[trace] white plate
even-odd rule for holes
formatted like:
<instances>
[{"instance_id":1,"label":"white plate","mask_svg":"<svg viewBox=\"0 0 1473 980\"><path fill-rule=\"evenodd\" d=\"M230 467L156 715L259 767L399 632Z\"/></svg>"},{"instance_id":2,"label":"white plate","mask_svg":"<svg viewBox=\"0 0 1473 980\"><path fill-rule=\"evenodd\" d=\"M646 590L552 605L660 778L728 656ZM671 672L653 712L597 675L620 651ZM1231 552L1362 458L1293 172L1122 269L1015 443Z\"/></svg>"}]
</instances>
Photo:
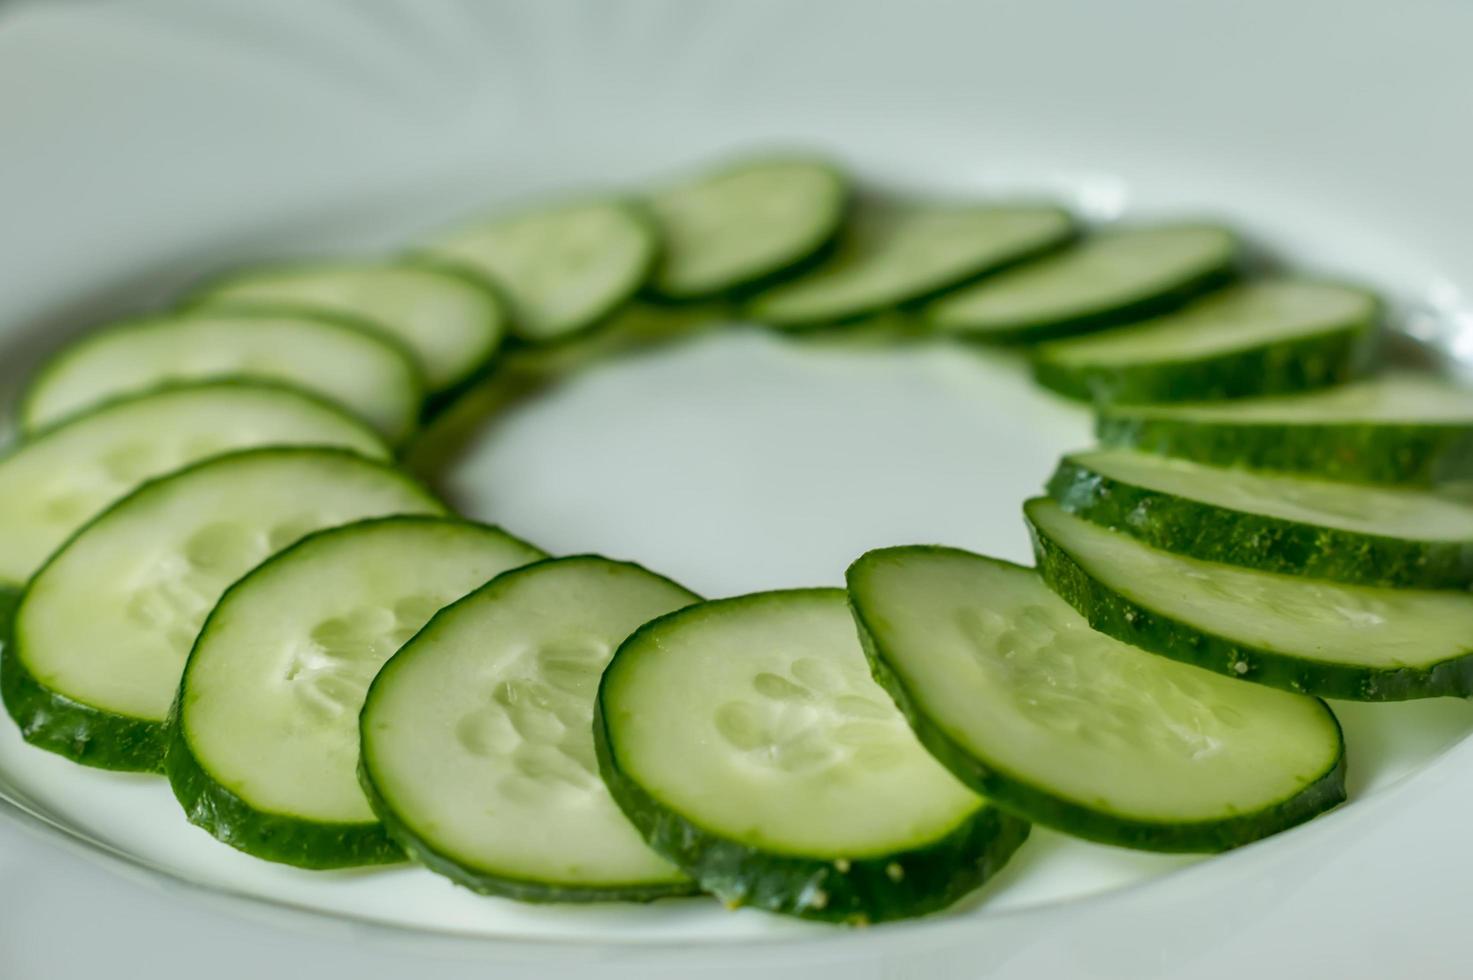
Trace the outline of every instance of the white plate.
<instances>
[{"instance_id":1,"label":"white plate","mask_svg":"<svg viewBox=\"0 0 1473 980\"><path fill-rule=\"evenodd\" d=\"M472 209L542 194L637 183L737 147L799 142L840 153L866 178L945 192L1052 191L1096 218L1181 210L1220 212L1300 262L1392 289L1421 333L1456 339L1462 290L1473 286L1464 183L1473 139L1463 120L1473 72L1460 46L1473 28L1473 8L1436 5L1094 3L926 4L344 2L154 0L125 5L21 8L0 21L0 380L7 394L36 358L91 321L158 302L199 276L248 259L395 246ZM86 771L23 745L10 724L0 729L0 839L0 977L72 977L147 962L154 976L348 975L502 975L686 975L693 969L798 976L822 964L854 975L1206 977L1236 972L1454 975L1473 867L1462 829L1473 798L1473 707L1440 703L1346 708L1355 802L1311 825L1209 862L1099 848L1039 832L999 881L951 915L853 933L691 902L599 908L532 907L470 895L421 870L316 875L254 862L187 826L159 780ZM554 551L593 550L643 561L709 594L838 581L851 557L875 545L931 539L1026 558L1017 505L1047 474L1056 455L1089 440L1085 414L1032 388L1014 364L957 350L795 345L740 329L601 367L490 426L448 484L473 515L500 521Z\"/></svg>"}]
</instances>

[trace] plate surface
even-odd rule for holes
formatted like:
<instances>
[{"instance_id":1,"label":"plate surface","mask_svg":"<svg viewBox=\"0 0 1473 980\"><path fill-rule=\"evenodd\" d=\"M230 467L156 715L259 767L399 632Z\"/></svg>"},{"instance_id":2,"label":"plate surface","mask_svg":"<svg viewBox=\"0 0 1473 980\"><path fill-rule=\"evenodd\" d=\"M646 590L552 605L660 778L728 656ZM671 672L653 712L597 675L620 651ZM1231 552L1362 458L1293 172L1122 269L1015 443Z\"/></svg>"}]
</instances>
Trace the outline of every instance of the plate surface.
<instances>
[{"instance_id":1,"label":"plate surface","mask_svg":"<svg viewBox=\"0 0 1473 980\"><path fill-rule=\"evenodd\" d=\"M1456 41L1473 27L1473 9L1417 3L1349 11L1343 5L1243 3L1214 10L1164 2L896 5L658 2L296 4L151 1L122 6L24 7L0 17L0 269L0 394L9 395L36 359L91 322L159 303L190 282L244 261L395 247L473 210L532 197L648 182L731 149L795 144L833 151L867 180L949 194L1052 193L1097 220L1170 212L1221 214L1300 265L1363 279L1397 296L1411 331L1454 355L1473 354L1461 291L1473 286L1464 180L1473 137L1458 121L1473 74ZM0 976L78 976L167 951L154 974L183 977L207 960L218 977L313 969L375 976L475 974L493 959L506 975L661 975L661 971L802 972L840 964L853 975L1216 976L1233 972L1390 974L1414 963L1423 976L1455 975L1454 912L1473 897L1473 857L1459 843L1473 792L1473 707L1452 702L1338 708L1349 735L1355 803L1308 826L1208 863L1086 845L1039 831L999 881L949 916L854 934L695 902L566 910L477 898L417 869L320 876L254 862L188 827L160 781L86 771L23 745L11 724L0 725L0 869ZM1017 502L1037 489L1060 452L1088 443L1086 414L1031 387L1015 363L956 349L788 342L742 326L602 366L488 424L444 482L458 503L557 552L592 550L644 562L709 595L839 581L846 563L869 546L934 540L1025 559ZM73 943L78 923L96 921L95 942Z\"/></svg>"}]
</instances>

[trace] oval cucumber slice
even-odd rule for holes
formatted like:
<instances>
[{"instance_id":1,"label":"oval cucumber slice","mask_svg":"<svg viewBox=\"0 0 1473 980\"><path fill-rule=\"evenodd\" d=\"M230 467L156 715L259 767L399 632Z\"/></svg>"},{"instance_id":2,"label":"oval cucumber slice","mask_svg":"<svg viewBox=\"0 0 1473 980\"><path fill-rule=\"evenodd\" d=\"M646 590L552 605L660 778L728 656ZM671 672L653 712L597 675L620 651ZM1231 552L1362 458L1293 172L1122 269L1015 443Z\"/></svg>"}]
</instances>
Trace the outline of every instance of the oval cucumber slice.
<instances>
[{"instance_id":1,"label":"oval cucumber slice","mask_svg":"<svg viewBox=\"0 0 1473 980\"><path fill-rule=\"evenodd\" d=\"M1047 205L905 206L870 202L859 209L843 232L834 256L808 273L758 294L747 307L750 315L761 322L782 328L802 328L839 324L906 303L918 301L982 275L1053 249L1075 236L1075 226L1067 211Z\"/></svg>"},{"instance_id":2,"label":"oval cucumber slice","mask_svg":"<svg viewBox=\"0 0 1473 980\"><path fill-rule=\"evenodd\" d=\"M126 396L42 430L0 456L0 582L19 586L82 524L144 481L203 458L238 449L267 445L336 445L379 459L390 455L382 440L366 425L339 408L302 390L262 382L223 381L169 387L140 395Z\"/></svg>"},{"instance_id":3,"label":"oval cucumber slice","mask_svg":"<svg viewBox=\"0 0 1473 980\"><path fill-rule=\"evenodd\" d=\"M422 384L410 354L386 338L349 321L317 314L200 311L122 322L80 338L47 362L30 382L19 407L20 426L30 432L72 413L118 396L148 390L169 382L245 377L288 383L327 397L370 423L393 444L412 432L422 400Z\"/></svg>"},{"instance_id":4,"label":"oval cucumber slice","mask_svg":"<svg viewBox=\"0 0 1473 980\"><path fill-rule=\"evenodd\" d=\"M1040 384L1071 397L1108 403L1127 403L1205 400L1288 393L1346 382L1362 369L1379 321L1380 305L1372 294L1335 284L1290 280L1266 280L1223 289L1174 312L1134 325L1091 335L1048 342L1036 350L1034 377Z\"/></svg>"},{"instance_id":5,"label":"oval cucumber slice","mask_svg":"<svg viewBox=\"0 0 1473 980\"><path fill-rule=\"evenodd\" d=\"M565 205L486 221L445 235L422 248L426 254L474 269L496 284L512 305L512 331L519 339L536 344L559 341L598 325L636 293L652 275L661 247L653 221L636 203L612 200Z\"/></svg>"},{"instance_id":6,"label":"oval cucumber slice","mask_svg":"<svg viewBox=\"0 0 1473 980\"><path fill-rule=\"evenodd\" d=\"M1220 673L1302 693L1362 702L1473 694L1473 595L1463 592L1397 589L1339 584L1209 562L1170 553L1067 513L1053 500L1035 499L1024 504L1040 571L1046 582L1096 629L1129 644Z\"/></svg>"},{"instance_id":7,"label":"oval cucumber slice","mask_svg":"<svg viewBox=\"0 0 1473 980\"><path fill-rule=\"evenodd\" d=\"M403 855L376 818L357 782L359 714L368 686L384 662L439 609L507 569L544 557L541 551L495 528L452 519L408 516L371 520L316 533L260 565L229 588L206 620L182 673L165 767L174 791L190 820L236 848L265 859L310 868L334 868L402 860ZM420 760L436 770L443 760Z\"/></svg>"},{"instance_id":8,"label":"oval cucumber slice","mask_svg":"<svg viewBox=\"0 0 1473 980\"><path fill-rule=\"evenodd\" d=\"M0 654L0 693L27 741L93 767L140 771L158 769L163 761L165 722L186 657L202 622L226 587L262 559L318 528L383 514L440 512L443 508L421 486L390 466L341 449L272 447L246 450L212 458L144 484L89 522L45 563L30 581L16 610L11 641Z\"/></svg>"},{"instance_id":9,"label":"oval cucumber slice","mask_svg":"<svg viewBox=\"0 0 1473 980\"><path fill-rule=\"evenodd\" d=\"M371 686L361 716L361 779L365 793L393 839L417 861L475 891L531 901L645 900L695 892L694 884L674 866L652 851L614 803L598 774L592 735L593 706L600 675L618 644L642 623L700 600L691 592L638 566L590 555L542 561L504 574L444 610L390 659Z\"/></svg>"},{"instance_id":10,"label":"oval cucumber slice","mask_svg":"<svg viewBox=\"0 0 1473 980\"><path fill-rule=\"evenodd\" d=\"M1344 483L1215 467L1127 450L1105 449L1066 455L1048 485L1049 494L1069 512L1143 540L1155 547L1205 560L1350 583L1421 588L1461 588L1473 584L1473 504L1432 492Z\"/></svg>"},{"instance_id":11,"label":"oval cucumber slice","mask_svg":"<svg viewBox=\"0 0 1473 980\"><path fill-rule=\"evenodd\" d=\"M613 797L652 847L729 905L747 905L809 918L858 923L912 916L941 908L977 887L1002 865L1025 837L1028 825L982 802L929 757L869 673L841 590L817 589L765 593L693 605L644 625L620 646L600 685L593 729L601 771Z\"/></svg>"},{"instance_id":12,"label":"oval cucumber slice","mask_svg":"<svg viewBox=\"0 0 1473 980\"><path fill-rule=\"evenodd\" d=\"M430 392L441 393L460 384L485 367L499 347L509 319L495 291L481 278L429 263L401 262L323 262L243 271L211 285L193 298L195 305L238 308L297 309L359 318L396 338L412 351Z\"/></svg>"},{"instance_id":13,"label":"oval cucumber slice","mask_svg":"<svg viewBox=\"0 0 1473 980\"><path fill-rule=\"evenodd\" d=\"M1424 486L1473 477L1473 392L1431 376L1400 372L1373 379L1298 395L1208 403L1155 406L1114 406L1104 409L1097 419L1097 437L1106 445L1136 448L1205 463L1320 475L1335 480Z\"/></svg>"},{"instance_id":14,"label":"oval cucumber slice","mask_svg":"<svg viewBox=\"0 0 1473 980\"><path fill-rule=\"evenodd\" d=\"M660 297L681 301L708 298L792 272L833 240L843 221L849 200L849 182L835 167L814 159L788 158L746 161L673 185L650 196L649 205L659 224L667 248L650 286Z\"/></svg>"},{"instance_id":15,"label":"oval cucumber slice","mask_svg":"<svg viewBox=\"0 0 1473 980\"><path fill-rule=\"evenodd\" d=\"M921 314L936 331L966 339L996 343L1025 343L1098 329L1160 313L1232 279L1240 259L1241 245L1230 230L1210 225L1177 224L1105 230L1062 252L992 276L975 285L951 292L930 303Z\"/></svg>"},{"instance_id":16,"label":"oval cucumber slice","mask_svg":"<svg viewBox=\"0 0 1473 980\"><path fill-rule=\"evenodd\" d=\"M862 556L848 571L849 598L871 666L928 749L964 783L1027 820L1107 844L1162 851L1218 851L1253 841L1307 820L1345 799L1343 741L1337 721L1321 701L1228 679L1139 650L1094 631L1073 609L1050 592L1033 570L954 549L918 546L881 549Z\"/></svg>"}]
</instances>

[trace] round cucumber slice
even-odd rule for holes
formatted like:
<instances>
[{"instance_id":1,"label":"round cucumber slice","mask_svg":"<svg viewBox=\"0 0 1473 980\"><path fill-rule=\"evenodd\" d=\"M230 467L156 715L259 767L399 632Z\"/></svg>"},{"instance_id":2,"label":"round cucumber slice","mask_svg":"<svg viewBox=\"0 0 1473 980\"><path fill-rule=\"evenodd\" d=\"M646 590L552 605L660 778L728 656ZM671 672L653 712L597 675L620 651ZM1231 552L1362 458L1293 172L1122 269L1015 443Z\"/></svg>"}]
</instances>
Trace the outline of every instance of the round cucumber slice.
<instances>
[{"instance_id":1,"label":"round cucumber slice","mask_svg":"<svg viewBox=\"0 0 1473 980\"><path fill-rule=\"evenodd\" d=\"M400 262L323 262L244 271L211 285L194 298L196 305L240 307L292 308L356 317L395 337L412 351L430 392L439 394L459 385L484 368L500 345L509 319L495 291L480 278L430 263Z\"/></svg>"},{"instance_id":2,"label":"round cucumber slice","mask_svg":"<svg viewBox=\"0 0 1473 980\"><path fill-rule=\"evenodd\" d=\"M170 382L247 376L287 383L320 394L363 418L395 445L409 435L416 423L423 394L421 380L411 354L384 336L353 321L319 314L202 310L123 322L84 336L51 359L30 382L19 408L20 425L28 432L120 395L145 391Z\"/></svg>"},{"instance_id":3,"label":"round cucumber slice","mask_svg":"<svg viewBox=\"0 0 1473 980\"><path fill-rule=\"evenodd\" d=\"M1465 592L1399 589L1341 584L1202 561L1157 549L1132 537L1069 514L1051 499L1035 499L1024 504L1041 572L1046 582L1097 630L1145 650L1231 676L1302 693L1351 700L1374 701L1473 695L1473 596Z\"/></svg>"},{"instance_id":4,"label":"round cucumber slice","mask_svg":"<svg viewBox=\"0 0 1473 980\"><path fill-rule=\"evenodd\" d=\"M996 343L1030 342L1103 328L1162 312L1232 279L1240 259L1240 244L1231 231L1211 225L1179 224L1106 230L1065 251L988 278L975 285L945 295L929 304L921 314L935 330L961 338Z\"/></svg>"},{"instance_id":5,"label":"round cucumber slice","mask_svg":"<svg viewBox=\"0 0 1473 980\"><path fill-rule=\"evenodd\" d=\"M593 727L601 772L615 800L652 846L725 902L818 919L858 923L911 916L942 908L978 886L1010 856L1026 835L1028 825L983 803L929 757L869 673L841 590L817 589L765 593L693 605L644 625L620 646L600 685Z\"/></svg>"},{"instance_id":6,"label":"round cucumber slice","mask_svg":"<svg viewBox=\"0 0 1473 980\"><path fill-rule=\"evenodd\" d=\"M707 298L789 273L810 259L836 236L848 207L849 191L847 179L830 164L810 159L771 159L742 162L661 190L650 197L649 204L662 230L666 251L650 285L660 297L679 301Z\"/></svg>"},{"instance_id":7,"label":"round cucumber slice","mask_svg":"<svg viewBox=\"0 0 1473 980\"><path fill-rule=\"evenodd\" d=\"M122 770L157 770L163 761L165 722L185 660L200 626L224 589L257 562L318 528L388 513L439 513L443 507L419 485L392 467L341 449L271 447L245 450L211 458L144 484L86 524L31 579L15 613L11 641L0 654L0 686L7 708L28 741L87 765Z\"/></svg>"},{"instance_id":8,"label":"round cucumber slice","mask_svg":"<svg viewBox=\"0 0 1473 980\"><path fill-rule=\"evenodd\" d=\"M1381 315L1377 298L1361 290L1328 283L1288 280L1267 280L1224 289L1174 312L1131 326L1080 337L1053 341L1038 347L1033 366L1038 383L1071 397L1108 403L1129 403L1217 399L1288 393L1347 382L1363 368Z\"/></svg>"},{"instance_id":9,"label":"round cucumber slice","mask_svg":"<svg viewBox=\"0 0 1473 980\"><path fill-rule=\"evenodd\" d=\"M222 381L168 387L139 395L125 396L41 430L0 456L0 581L19 586L82 524L144 481L204 458L237 449L268 445L338 445L378 459L390 455L385 444L367 425L331 404L299 389L256 381Z\"/></svg>"},{"instance_id":10,"label":"round cucumber slice","mask_svg":"<svg viewBox=\"0 0 1473 980\"><path fill-rule=\"evenodd\" d=\"M638 566L590 556L544 560L504 574L443 611L390 659L371 686L361 716L361 778L364 790L391 837L416 860L472 890L530 901L646 900L695 892L695 885L674 866L650 850L613 801L598 774L592 735L593 706L599 678L615 647L640 624L700 600L694 594Z\"/></svg>"},{"instance_id":11,"label":"round cucumber slice","mask_svg":"<svg viewBox=\"0 0 1473 980\"><path fill-rule=\"evenodd\" d=\"M403 856L375 816L357 782L358 718L366 691L383 663L440 608L508 569L542 558L544 553L498 529L453 519L406 516L365 521L314 534L255 568L226 591L200 631L180 682L165 767L174 791L191 821L233 846L264 859L311 868L333 868L400 860ZM420 760L433 768L444 760Z\"/></svg>"},{"instance_id":12,"label":"round cucumber slice","mask_svg":"<svg viewBox=\"0 0 1473 980\"><path fill-rule=\"evenodd\" d=\"M512 332L527 343L540 344L562 340L600 324L644 285L655 268L661 246L652 218L632 202L612 200L567 205L488 221L453 232L424 247L424 253L476 270L496 284L512 305Z\"/></svg>"},{"instance_id":13,"label":"round cucumber slice","mask_svg":"<svg viewBox=\"0 0 1473 980\"><path fill-rule=\"evenodd\" d=\"M976 791L1030 821L1103 843L1159 851L1217 851L1247 843L1309 819L1345 799L1343 742L1338 723L1322 701L1231 680L1136 649L1096 632L1029 569L954 549L935 547L897 547L868 552L847 573L850 601L873 669L933 755Z\"/></svg>"}]
</instances>

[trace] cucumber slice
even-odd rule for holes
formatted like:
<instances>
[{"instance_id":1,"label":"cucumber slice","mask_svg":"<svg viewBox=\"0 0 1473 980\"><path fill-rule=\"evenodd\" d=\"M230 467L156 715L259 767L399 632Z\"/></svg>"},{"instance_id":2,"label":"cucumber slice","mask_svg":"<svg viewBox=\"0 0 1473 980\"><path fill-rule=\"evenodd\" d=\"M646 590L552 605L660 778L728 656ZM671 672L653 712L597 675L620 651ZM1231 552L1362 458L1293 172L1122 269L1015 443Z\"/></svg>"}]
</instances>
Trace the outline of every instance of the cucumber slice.
<instances>
[{"instance_id":1,"label":"cucumber slice","mask_svg":"<svg viewBox=\"0 0 1473 980\"><path fill-rule=\"evenodd\" d=\"M1253 841L1309 819L1345 799L1343 743L1338 723L1323 702L1218 676L1141 651L1096 632L1029 569L954 549L916 546L881 549L862 556L848 571L849 598L872 669L903 711L924 745L964 783L1027 820L1102 843L1159 851L1218 851Z\"/></svg>"},{"instance_id":2,"label":"cucumber slice","mask_svg":"<svg viewBox=\"0 0 1473 980\"><path fill-rule=\"evenodd\" d=\"M1421 588L1459 588L1473 585L1473 505L1431 492L1343 483L1222 468L1121 449L1105 449L1066 455L1049 484L1049 494L1071 513L1131 535L1161 549L1201 559L1350 583Z\"/></svg>"},{"instance_id":3,"label":"cucumber slice","mask_svg":"<svg viewBox=\"0 0 1473 980\"><path fill-rule=\"evenodd\" d=\"M266 556L318 528L382 514L440 512L443 508L423 488L392 467L342 449L269 447L214 457L145 484L95 517L50 558L29 582L15 614L12 641L0 656L0 693L27 741L87 765L110 769L157 770L165 748L165 720L186 658L199 627L225 587Z\"/></svg>"},{"instance_id":4,"label":"cucumber slice","mask_svg":"<svg viewBox=\"0 0 1473 980\"><path fill-rule=\"evenodd\" d=\"M645 900L694 892L692 881L649 848L613 801L598 775L591 726L597 682L616 645L642 623L700 600L693 593L638 566L590 556L543 561L502 575L442 612L390 659L371 686L361 716L361 779L365 793L393 839L422 864L475 891L531 901Z\"/></svg>"},{"instance_id":5,"label":"cucumber slice","mask_svg":"<svg viewBox=\"0 0 1473 980\"><path fill-rule=\"evenodd\" d=\"M859 923L912 916L942 908L978 886L1003 864L1027 834L1027 824L983 803L929 756L868 672L841 589L816 589L765 593L698 604L647 623L620 646L600 685L593 727L600 769L614 799L654 848L731 906L748 905L810 918Z\"/></svg>"},{"instance_id":6,"label":"cucumber slice","mask_svg":"<svg viewBox=\"0 0 1473 980\"><path fill-rule=\"evenodd\" d=\"M491 220L447 235L423 248L426 254L474 269L500 287L512 306L512 333L534 345L558 341L596 326L626 302L646 283L653 271L661 248L653 220L632 202L612 200L569 205Z\"/></svg>"},{"instance_id":7,"label":"cucumber slice","mask_svg":"<svg viewBox=\"0 0 1473 980\"><path fill-rule=\"evenodd\" d=\"M751 316L764 323L788 329L840 324L888 308L917 301L1061 245L1076 234L1072 218L1060 208L1045 205L903 206L872 203L860 209L845 231L833 258L805 275L758 294L747 307Z\"/></svg>"},{"instance_id":8,"label":"cucumber slice","mask_svg":"<svg viewBox=\"0 0 1473 980\"><path fill-rule=\"evenodd\" d=\"M1387 376L1300 395L1213 403L1106 408L1097 419L1097 436L1109 446L1127 446L1211 464L1242 465L1258 469L1315 474L1338 480L1423 485L1473 477L1473 392L1426 375L1394 373Z\"/></svg>"},{"instance_id":9,"label":"cucumber slice","mask_svg":"<svg viewBox=\"0 0 1473 980\"><path fill-rule=\"evenodd\" d=\"M178 687L166 765L171 785L190 820L226 843L260 858L307 868L333 868L400 861L404 856L378 821L357 782L359 713L366 690L383 663L439 609L507 569L544 557L541 551L495 528L452 519L410 516L381 518L318 532L256 567L226 591L200 631ZM445 760L421 758L420 762L438 772Z\"/></svg>"},{"instance_id":10,"label":"cucumber slice","mask_svg":"<svg viewBox=\"0 0 1473 980\"><path fill-rule=\"evenodd\" d=\"M1244 569L1172 554L1067 513L1053 500L1035 499L1024 504L1044 580L1096 629L1134 646L1231 676L1298 692L1351 700L1376 701L1473 694L1473 595L1452 591L1406 590L1337 584L1299 577Z\"/></svg>"},{"instance_id":11,"label":"cucumber slice","mask_svg":"<svg viewBox=\"0 0 1473 980\"><path fill-rule=\"evenodd\" d=\"M806 262L832 240L842 224L849 200L849 183L838 170L824 162L806 159L774 159L743 162L681 183L654 194L649 202L666 241L666 253L650 284L653 291L662 298L684 301L712 297L787 273Z\"/></svg>"},{"instance_id":12,"label":"cucumber slice","mask_svg":"<svg viewBox=\"0 0 1473 980\"><path fill-rule=\"evenodd\" d=\"M126 396L40 431L0 457L0 582L19 586L82 524L144 481L203 458L236 449L267 445L338 445L378 459L390 455L384 444L367 426L330 403L296 389L261 382L225 381L171 387L140 395Z\"/></svg>"},{"instance_id":13,"label":"cucumber slice","mask_svg":"<svg viewBox=\"0 0 1473 980\"><path fill-rule=\"evenodd\" d=\"M214 379L228 376L258 378L289 383L324 396L369 422L393 444L412 432L424 392L410 353L383 337L348 320L322 315L204 310L124 322L82 337L50 360L29 383L18 412L21 425L27 432L122 394L141 392L169 382Z\"/></svg>"},{"instance_id":14,"label":"cucumber slice","mask_svg":"<svg viewBox=\"0 0 1473 980\"><path fill-rule=\"evenodd\" d=\"M1073 398L1122 403L1219 399L1293 392L1347 381L1362 368L1379 319L1380 305L1369 293L1339 285L1291 280L1268 280L1225 289L1167 315L1100 334L1048 342L1037 349L1034 367L1038 383Z\"/></svg>"},{"instance_id":15,"label":"cucumber slice","mask_svg":"<svg viewBox=\"0 0 1473 980\"><path fill-rule=\"evenodd\" d=\"M193 299L204 306L291 308L360 318L396 338L412 351L430 392L439 394L459 385L483 369L495 353L506 330L508 316L496 292L479 277L427 262L327 262L244 271L212 285Z\"/></svg>"},{"instance_id":16,"label":"cucumber slice","mask_svg":"<svg viewBox=\"0 0 1473 980\"><path fill-rule=\"evenodd\" d=\"M1232 280L1240 259L1240 244L1231 231L1211 225L1175 224L1105 230L1075 247L945 295L929 304L921 315L937 331L970 340L998 343L1030 342L1112 326L1168 310L1201 293Z\"/></svg>"}]
</instances>

